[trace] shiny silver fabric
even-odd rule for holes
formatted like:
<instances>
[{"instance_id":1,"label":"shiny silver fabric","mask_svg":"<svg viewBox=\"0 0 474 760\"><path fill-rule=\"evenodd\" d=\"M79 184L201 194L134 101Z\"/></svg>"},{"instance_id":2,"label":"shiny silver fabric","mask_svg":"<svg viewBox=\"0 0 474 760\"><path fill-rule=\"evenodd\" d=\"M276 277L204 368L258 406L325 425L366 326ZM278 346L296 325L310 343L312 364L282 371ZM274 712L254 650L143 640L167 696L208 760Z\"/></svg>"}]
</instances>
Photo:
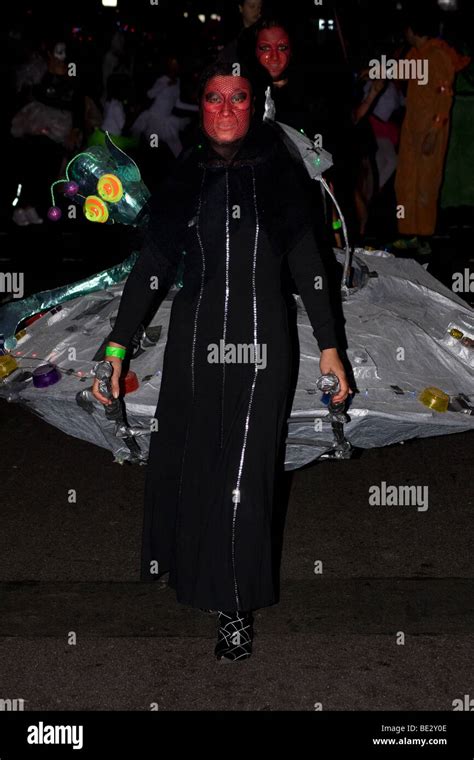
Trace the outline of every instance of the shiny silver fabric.
<instances>
[{"instance_id":1,"label":"shiny silver fabric","mask_svg":"<svg viewBox=\"0 0 474 760\"><path fill-rule=\"evenodd\" d=\"M241 495L240 486L245 457L251 412L258 371L257 359L258 355L258 325L257 302L256 279L256 267L260 227L256 191L256 186L254 168L251 166L253 189L253 200L255 216L255 235L252 266L252 299L254 331L254 375L251 388L245 424L244 433L236 485L232 492L233 512L232 539L232 555L234 579L234 585L237 609L240 610L240 604L236 572L235 557L235 537L238 506L241 499Z\"/></svg>"},{"instance_id":2,"label":"shiny silver fabric","mask_svg":"<svg viewBox=\"0 0 474 760\"><path fill-rule=\"evenodd\" d=\"M197 214L196 233L201 254L201 282L199 295L195 313L193 337L191 363L192 393L194 399L195 393L195 354L197 334L200 307L202 299L204 287L206 263L200 228L201 220L202 198L203 190L206 177L206 169L204 169L203 173L199 198Z\"/></svg>"},{"instance_id":3,"label":"shiny silver fabric","mask_svg":"<svg viewBox=\"0 0 474 760\"><path fill-rule=\"evenodd\" d=\"M51 309L65 302L93 292L104 290L123 281L129 274L138 257L138 253L134 252L122 263L72 284L59 287L53 290L43 291L20 300L13 300L0 307L0 336L3 336L5 347L9 350L15 349L17 342L15 336L19 323L31 316Z\"/></svg>"},{"instance_id":4,"label":"shiny silver fabric","mask_svg":"<svg viewBox=\"0 0 474 760\"><path fill-rule=\"evenodd\" d=\"M201 254L201 281L199 294L195 312L191 356L191 380L193 403L195 399L195 354L199 314L204 288L206 264L205 259L205 254L200 231L202 203L203 190L206 178L206 170L204 167L201 184L196 220L196 233ZM181 496L183 476L187 447L189 432L189 422L188 424L185 439L181 464L180 480L178 490L178 504Z\"/></svg>"},{"instance_id":5,"label":"shiny silver fabric","mask_svg":"<svg viewBox=\"0 0 474 760\"><path fill-rule=\"evenodd\" d=\"M229 179L228 170L226 169L226 236L226 253L225 276L225 292L224 307L223 330L223 345L225 350L227 330L227 320L229 300L229 278L230 256L230 214L229 191ZM225 369L226 365L224 360L222 364L222 387L221 410L221 449L223 445L224 433L224 415L225 393Z\"/></svg>"},{"instance_id":6,"label":"shiny silver fabric","mask_svg":"<svg viewBox=\"0 0 474 760\"><path fill-rule=\"evenodd\" d=\"M449 334L454 328L474 337L474 311L459 297L413 260L397 258L383 252L370 252L357 249L353 258L354 274L349 298L343 303L349 362L352 366L358 389L349 408L350 421L345 427L346 436L353 446L364 449L385 446L414 438L438 436L474 429L474 417L458 411L440 413L426 408L418 399L419 391L428 386L437 386L452 397L462 393L474 402L474 351ZM115 424L107 420L103 406L97 401L91 403L89 414L76 404L77 392L91 387L95 352L107 337L118 310L124 281L102 291L90 292L72 299L57 313L49 312L29 326L12 353L20 368L0 383L0 398L19 403L65 433L109 450L117 462L132 461L129 450L115 434ZM307 314L298 297L297 323L300 347L299 377L290 417L286 448L285 469L294 470L315 461L330 448L333 436L325 405L316 386L319 369L319 352ZM131 368L137 375L140 388L125 396L127 418L131 427L149 427L156 410L173 297L179 291L175 288L162 303L153 318L139 353L132 359ZM61 382L41 390L34 388L26 375L40 363L55 362L62 372ZM146 460L150 436L136 438ZM344 251L335 249L335 255L340 265L344 264ZM404 362L397 359L399 347L405 350ZM369 270L377 276L366 277Z\"/></svg>"}]
</instances>

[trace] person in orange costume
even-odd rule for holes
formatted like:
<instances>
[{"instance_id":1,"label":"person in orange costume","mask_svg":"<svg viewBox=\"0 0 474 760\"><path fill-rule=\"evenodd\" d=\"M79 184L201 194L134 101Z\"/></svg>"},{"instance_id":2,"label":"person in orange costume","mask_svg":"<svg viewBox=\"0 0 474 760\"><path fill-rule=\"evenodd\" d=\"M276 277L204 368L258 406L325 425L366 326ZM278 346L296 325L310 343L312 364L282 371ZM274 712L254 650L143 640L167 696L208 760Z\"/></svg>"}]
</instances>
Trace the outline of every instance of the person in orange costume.
<instances>
[{"instance_id":1,"label":"person in orange costume","mask_svg":"<svg viewBox=\"0 0 474 760\"><path fill-rule=\"evenodd\" d=\"M443 175L444 162L449 136L450 113L453 96L453 84L456 73L467 65L471 59L460 55L444 41L428 35L429 23L423 18L416 23L412 22L405 30L406 41L413 46L405 58L425 60L428 74L426 84L418 84L417 79L411 79L408 84L406 104L406 113L402 128L395 186L397 201L397 210L403 205L404 218L398 218L398 229L402 235L415 237L396 241L394 247L400 249L417 248L419 254L430 254L431 248L428 241L418 239L430 237L435 231L438 197Z\"/></svg>"}]
</instances>

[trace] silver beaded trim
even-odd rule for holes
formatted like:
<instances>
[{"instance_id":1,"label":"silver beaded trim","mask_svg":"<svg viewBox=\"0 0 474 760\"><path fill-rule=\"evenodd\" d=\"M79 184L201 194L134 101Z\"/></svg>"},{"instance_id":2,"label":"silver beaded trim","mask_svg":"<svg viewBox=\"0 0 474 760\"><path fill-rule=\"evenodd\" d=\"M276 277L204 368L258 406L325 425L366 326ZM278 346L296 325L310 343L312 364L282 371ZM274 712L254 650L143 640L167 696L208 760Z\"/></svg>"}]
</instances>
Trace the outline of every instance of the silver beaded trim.
<instances>
[{"instance_id":1,"label":"silver beaded trim","mask_svg":"<svg viewBox=\"0 0 474 760\"><path fill-rule=\"evenodd\" d=\"M195 222L197 236L200 248L202 261L201 282L200 291L196 308L194 323L193 339L191 361L191 374L192 396L194 402L195 388L195 351L199 311L200 306L203 294L205 271L205 258L200 231L200 217L202 202L203 191L206 175L206 170L204 167L199 197L197 213L193 221ZM181 498L183 474L189 434L189 418L188 420L182 457L180 476L178 491L178 506Z\"/></svg>"},{"instance_id":2,"label":"silver beaded trim","mask_svg":"<svg viewBox=\"0 0 474 760\"><path fill-rule=\"evenodd\" d=\"M225 177L226 179L226 254L225 277L225 298L224 307L223 330L223 345L225 351L227 328L227 321L229 298L229 277L230 255L230 217L229 194L229 178L228 169L226 169ZM225 388L225 361L222 364L222 382L221 405L221 448L223 447L224 431L224 410Z\"/></svg>"},{"instance_id":3,"label":"silver beaded trim","mask_svg":"<svg viewBox=\"0 0 474 760\"><path fill-rule=\"evenodd\" d=\"M257 357L258 329L257 310L256 287L256 264L260 229L258 208L256 194L256 185L254 169L252 165L251 169L252 175L253 199L256 225L252 267L252 297L254 328L254 375L251 388L248 407L245 424L243 442L240 459L236 485L232 492L232 501L234 505L233 512L232 535L232 560L233 568L235 597L237 606L236 609L240 610L240 603L237 580L235 561L235 536L238 506L241 497L240 486L245 456L250 417L258 372Z\"/></svg>"},{"instance_id":4,"label":"silver beaded trim","mask_svg":"<svg viewBox=\"0 0 474 760\"><path fill-rule=\"evenodd\" d=\"M201 260L202 264L201 271L201 285L195 315L191 362L191 379L193 400L195 393L195 353L199 312L203 294L204 287L205 271L206 266L205 261L204 247L202 242L200 225L201 223L201 212L203 191L206 175L206 169L204 169L202 179L198 205L197 215L196 232L201 254Z\"/></svg>"}]
</instances>

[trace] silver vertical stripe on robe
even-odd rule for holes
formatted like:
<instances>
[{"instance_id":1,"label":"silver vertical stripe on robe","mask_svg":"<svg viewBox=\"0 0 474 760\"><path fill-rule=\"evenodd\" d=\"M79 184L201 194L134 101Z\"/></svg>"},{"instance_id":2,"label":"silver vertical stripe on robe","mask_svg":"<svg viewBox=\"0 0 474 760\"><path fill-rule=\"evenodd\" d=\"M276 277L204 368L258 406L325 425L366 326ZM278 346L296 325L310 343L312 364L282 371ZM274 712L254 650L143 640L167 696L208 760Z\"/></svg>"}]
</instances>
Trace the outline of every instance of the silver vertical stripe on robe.
<instances>
[{"instance_id":1,"label":"silver vertical stripe on robe","mask_svg":"<svg viewBox=\"0 0 474 760\"><path fill-rule=\"evenodd\" d=\"M200 290L197 303L194 321L193 338L191 354L191 375L192 397L194 404L195 390L195 351L199 312L200 306L202 299L204 287L205 273L205 257L200 230L200 218L201 212L203 191L206 175L206 170L204 167L201 185L198 203L196 227L196 232L201 254L201 263L202 261ZM178 492L178 504L179 506L181 496L183 475L189 432L190 416L188 420L181 464L180 476Z\"/></svg>"},{"instance_id":2,"label":"silver vertical stripe on robe","mask_svg":"<svg viewBox=\"0 0 474 760\"><path fill-rule=\"evenodd\" d=\"M205 259L204 248L202 242L200 226L201 220L202 197L206 174L206 170L204 167L198 205L196 230L201 256L202 267L201 268L201 282L199 295L195 313L193 337L191 363L192 394L194 400L195 390L195 353L199 312L203 294L205 277Z\"/></svg>"},{"instance_id":3,"label":"silver vertical stripe on robe","mask_svg":"<svg viewBox=\"0 0 474 760\"><path fill-rule=\"evenodd\" d=\"M225 297L224 308L223 331L223 349L225 353L227 329L227 321L229 298L229 276L230 254L230 217L229 194L229 176L228 169L226 169L225 178L226 176L226 254L225 277ZM222 387L221 410L221 440L220 444L222 449L224 434L224 414L225 392L225 361L222 362Z\"/></svg>"},{"instance_id":4,"label":"silver vertical stripe on robe","mask_svg":"<svg viewBox=\"0 0 474 760\"><path fill-rule=\"evenodd\" d=\"M256 193L255 170L251 166L254 210L255 214L255 236L252 266L252 300L253 314L254 362L254 374L250 394L244 430L244 434L236 485L232 492L232 501L234 505L233 511L232 534L232 558L234 581L234 587L237 610L240 610L240 602L237 579L235 560L235 539L238 505L240 502L240 486L245 456L250 417L254 393L258 371L257 359L258 329L257 310L256 287L256 265L259 236L259 217Z\"/></svg>"}]
</instances>

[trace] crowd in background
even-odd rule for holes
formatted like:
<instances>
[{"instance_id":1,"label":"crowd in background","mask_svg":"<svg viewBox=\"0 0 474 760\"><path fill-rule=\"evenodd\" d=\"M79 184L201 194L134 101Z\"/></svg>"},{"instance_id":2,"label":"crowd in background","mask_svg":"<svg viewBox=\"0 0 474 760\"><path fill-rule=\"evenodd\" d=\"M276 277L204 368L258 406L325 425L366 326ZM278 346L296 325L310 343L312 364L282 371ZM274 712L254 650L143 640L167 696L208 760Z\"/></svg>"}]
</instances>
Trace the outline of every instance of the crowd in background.
<instances>
[{"instance_id":1,"label":"crowd in background","mask_svg":"<svg viewBox=\"0 0 474 760\"><path fill-rule=\"evenodd\" d=\"M447 183L448 205L474 205L468 162L473 150L465 125L474 115L474 68L469 57L470 50L460 37L447 43L448 27L435 2L407 3L407 12L393 15L373 33L363 23L355 33L349 17L328 2L323 9L309 3L307 14L288 3L266 4L260 0L228 1L226 14L199 16L191 10L177 13L172 24L150 25L151 12L134 26L116 14L91 15L86 24L44 32L27 23L10 24L6 48L8 60L4 95L8 105L4 135L12 165L9 187L13 188L12 222L18 226L43 225L50 202L49 184L63 175L68 161L83 148L103 143L105 132L140 165L144 181L152 191L171 168L182 150L194 142L199 125L198 82L202 68L220 56L254 65L255 72L271 53L272 39L286 34L292 49L281 81L267 67L277 109L277 119L306 132L307 136L322 135L322 146L333 155L334 165L328 176L343 208L353 242L362 245L371 229L380 230L378 245L392 244L392 250L412 248L421 254L430 253L430 239L435 231L442 185ZM431 84L425 87L399 79L371 78L370 61L383 55L390 59L417 57L429 59ZM275 49L275 57L287 54L280 39ZM396 214L401 204L406 209L402 219ZM453 116L453 107L459 95L459 109Z\"/></svg>"}]
</instances>

